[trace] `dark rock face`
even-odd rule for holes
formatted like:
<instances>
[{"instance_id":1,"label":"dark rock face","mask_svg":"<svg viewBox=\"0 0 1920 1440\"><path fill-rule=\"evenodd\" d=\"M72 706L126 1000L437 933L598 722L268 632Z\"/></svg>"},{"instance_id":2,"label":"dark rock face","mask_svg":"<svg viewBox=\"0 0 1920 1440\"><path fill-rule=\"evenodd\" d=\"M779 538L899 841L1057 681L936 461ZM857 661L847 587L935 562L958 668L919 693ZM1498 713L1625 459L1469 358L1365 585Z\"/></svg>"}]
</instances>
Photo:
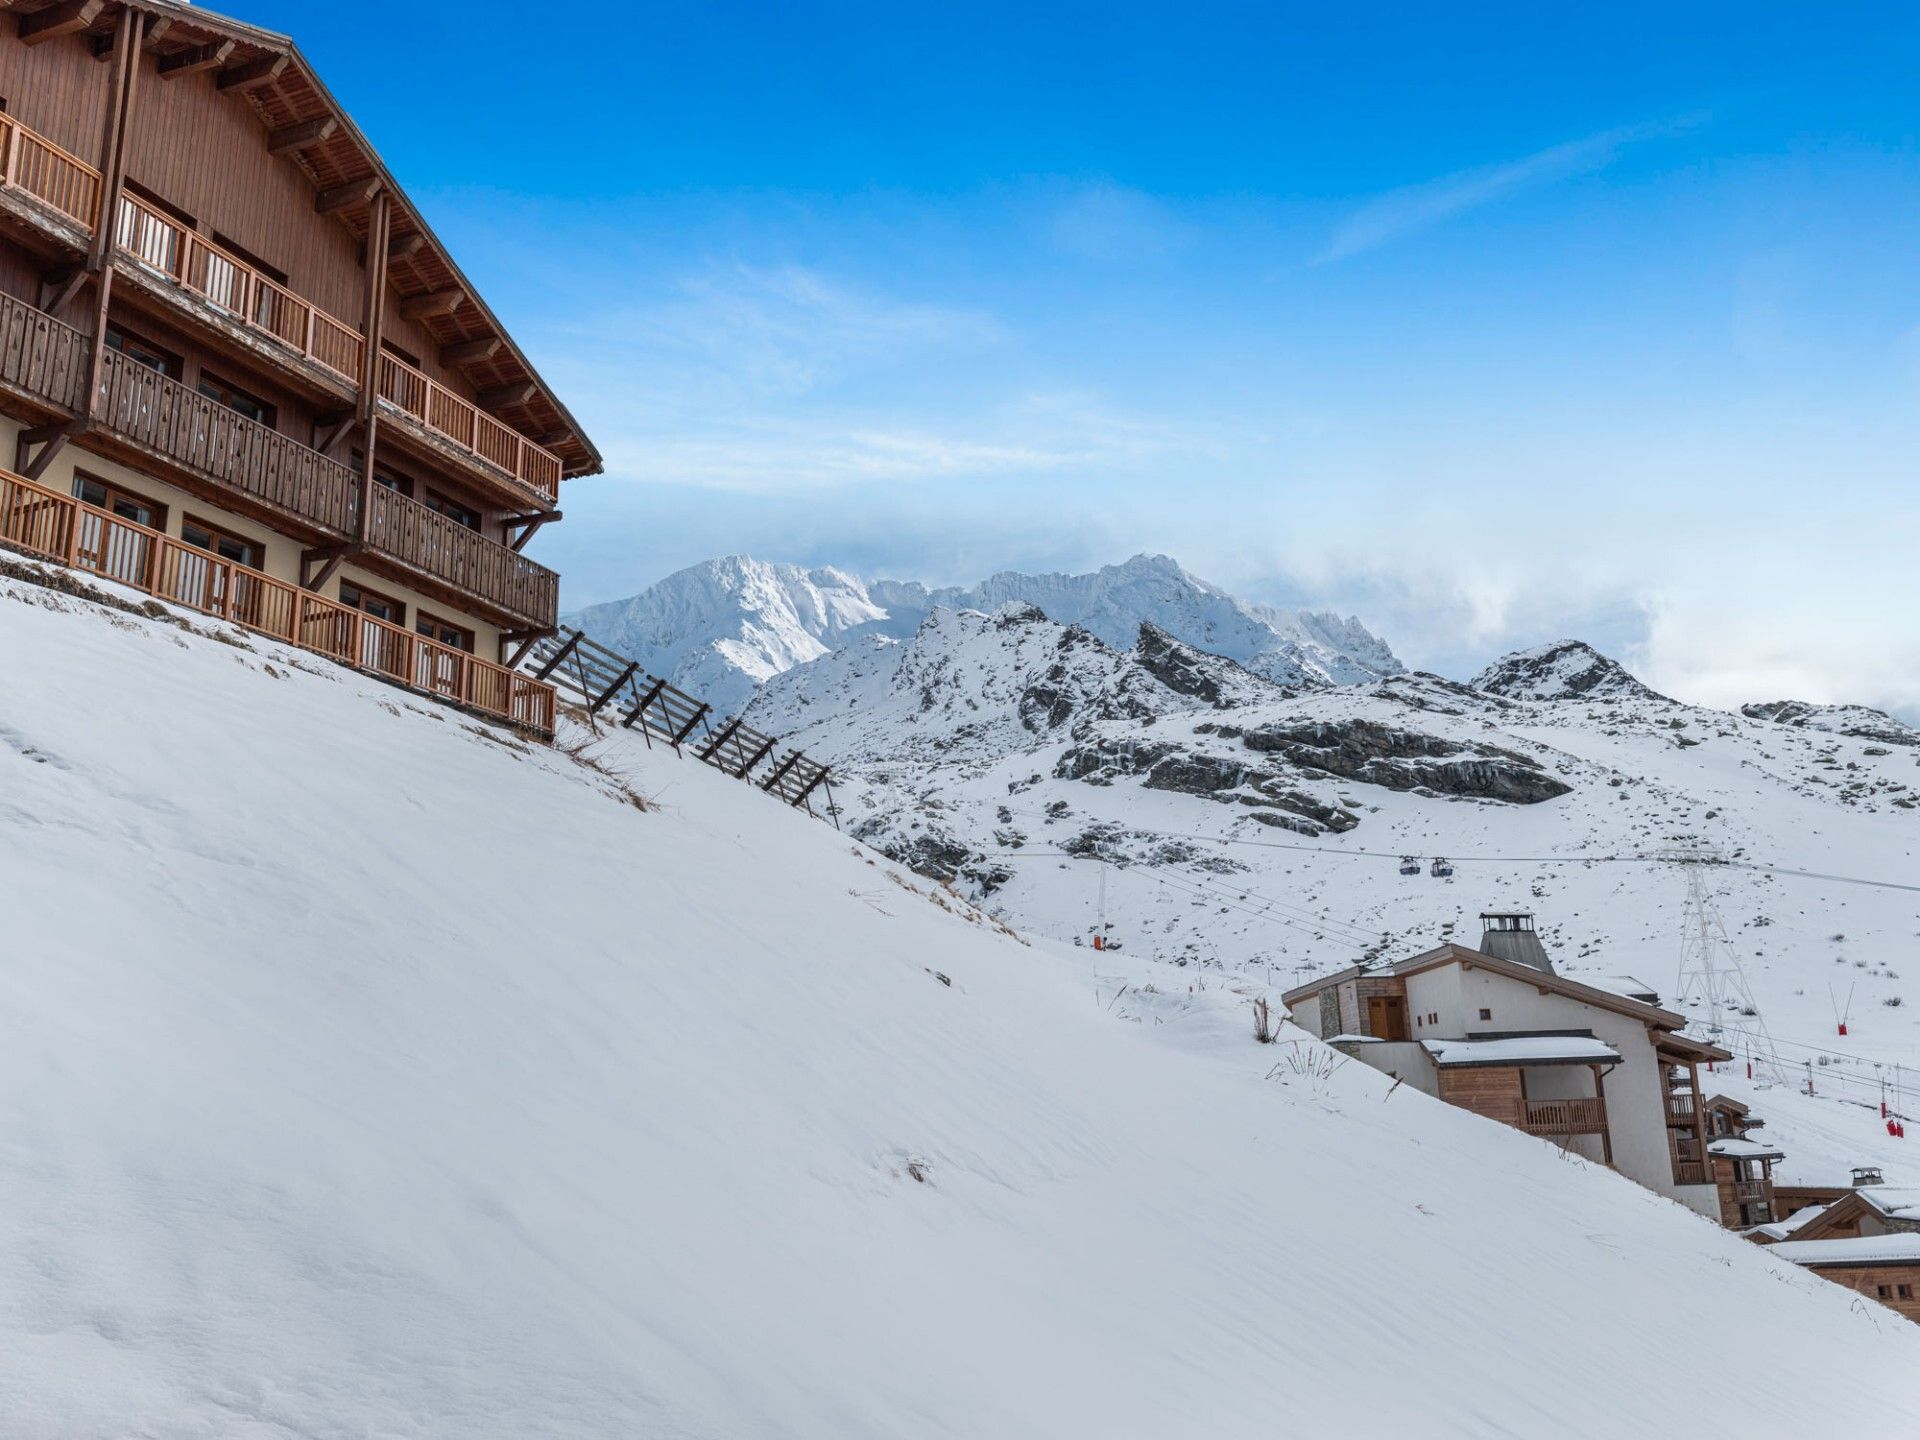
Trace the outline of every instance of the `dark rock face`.
<instances>
[{"instance_id":1,"label":"dark rock face","mask_svg":"<svg viewBox=\"0 0 1920 1440\"><path fill-rule=\"evenodd\" d=\"M905 838L889 833L885 820L877 816L855 827L852 833L898 863L938 883L970 883L981 897L992 894L1013 876L1010 867L975 852L946 832L926 830Z\"/></svg>"},{"instance_id":2,"label":"dark rock face","mask_svg":"<svg viewBox=\"0 0 1920 1440\"><path fill-rule=\"evenodd\" d=\"M1521 700L1592 699L1659 701L1668 700L1646 686L1617 663L1580 641L1567 640L1505 656L1474 679L1472 687L1486 694Z\"/></svg>"},{"instance_id":3,"label":"dark rock face","mask_svg":"<svg viewBox=\"0 0 1920 1440\"><path fill-rule=\"evenodd\" d=\"M1236 803L1255 808L1264 823L1282 823L1264 819L1264 812L1279 810L1298 818L1303 833L1343 832L1360 823L1353 813L1292 787L1283 773L1261 762L1192 752L1173 742L1147 742L1097 737L1067 750L1056 767L1056 777L1108 784L1115 775L1140 775L1143 788L1189 794L1225 803Z\"/></svg>"},{"instance_id":4,"label":"dark rock face","mask_svg":"<svg viewBox=\"0 0 1920 1440\"><path fill-rule=\"evenodd\" d=\"M1134 654L1142 668L1173 692L1193 697L1223 709L1239 698L1228 691L1237 690L1242 694L1263 682L1234 662L1193 648L1150 622L1142 622Z\"/></svg>"},{"instance_id":5,"label":"dark rock face","mask_svg":"<svg viewBox=\"0 0 1920 1440\"><path fill-rule=\"evenodd\" d=\"M1251 750L1277 753L1301 767L1400 791L1424 787L1441 794L1532 804L1569 793L1571 787L1547 773L1531 758L1492 746L1466 744L1362 720L1337 723L1321 722L1249 730L1242 741Z\"/></svg>"}]
</instances>

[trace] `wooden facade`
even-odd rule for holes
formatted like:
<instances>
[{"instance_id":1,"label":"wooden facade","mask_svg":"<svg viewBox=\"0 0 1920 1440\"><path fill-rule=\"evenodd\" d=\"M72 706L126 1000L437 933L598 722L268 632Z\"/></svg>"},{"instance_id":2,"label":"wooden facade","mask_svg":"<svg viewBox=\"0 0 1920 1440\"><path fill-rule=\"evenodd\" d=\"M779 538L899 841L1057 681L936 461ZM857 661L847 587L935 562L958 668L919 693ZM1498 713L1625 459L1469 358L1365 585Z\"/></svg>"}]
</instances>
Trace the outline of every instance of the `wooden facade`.
<instances>
[{"instance_id":1,"label":"wooden facade","mask_svg":"<svg viewBox=\"0 0 1920 1440\"><path fill-rule=\"evenodd\" d=\"M0 410L14 434L13 470L27 481L80 497L82 472L106 467L132 489L150 477L170 542L219 529L256 558L262 579L341 604L348 585L405 595L402 629L469 642L488 665L556 625L559 578L520 552L535 530L558 519L561 480L598 471L600 456L445 251L290 40L171 0L0 3L0 195ZM188 510L210 522L182 532Z\"/></svg>"}]
</instances>

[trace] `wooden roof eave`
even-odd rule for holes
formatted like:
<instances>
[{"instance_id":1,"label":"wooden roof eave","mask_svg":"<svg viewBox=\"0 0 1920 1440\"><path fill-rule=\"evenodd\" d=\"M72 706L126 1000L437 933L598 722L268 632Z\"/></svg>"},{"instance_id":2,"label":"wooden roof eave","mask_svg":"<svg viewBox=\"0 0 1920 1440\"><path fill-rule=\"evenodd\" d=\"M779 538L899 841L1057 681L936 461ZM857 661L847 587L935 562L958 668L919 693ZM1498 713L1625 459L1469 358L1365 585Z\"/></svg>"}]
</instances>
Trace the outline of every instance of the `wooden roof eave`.
<instances>
[{"instance_id":1,"label":"wooden roof eave","mask_svg":"<svg viewBox=\"0 0 1920 1440\"><path fill-rule=\"evenodd\" d=\"M119 0L103 5L85 35L109 36L120 11L130 7L165 21L165 52L170 53L216 40L233 40L236 48L224 61L220 76L243 71L272 55L288 62L268 78L233 86L258 110L269 132L331 115L337 122L331 133L288 153L321 191L374 179L394 198L396 238L418 233L426 241L412 263L418 279L427 280L418 293L451 286L464 290L461 330L451 342L497 336L502 346L486 377L491 387L531 381L537 403L526 406L523 432L561 456L566 478L601 473L605 461L575 417L538 372L414 206L353 118L331 93L292 38L179 0ZM340 206L335 214L364 243L370 220L370 199ZM0 0L0 7L25 17L47 8L53 0Z\"/></svg>"}]
</instances>

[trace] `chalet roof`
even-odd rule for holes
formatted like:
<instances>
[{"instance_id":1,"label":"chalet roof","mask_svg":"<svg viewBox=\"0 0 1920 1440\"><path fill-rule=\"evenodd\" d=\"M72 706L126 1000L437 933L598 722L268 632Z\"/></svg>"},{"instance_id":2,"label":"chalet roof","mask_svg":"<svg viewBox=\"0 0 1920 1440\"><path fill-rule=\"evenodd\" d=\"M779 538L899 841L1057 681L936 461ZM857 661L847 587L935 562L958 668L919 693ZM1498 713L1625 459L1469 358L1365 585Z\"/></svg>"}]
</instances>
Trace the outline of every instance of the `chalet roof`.
<instances>
[{"instance_id":1,"label":"chalet roof","mask_svg":"<svg viewBox=\"0 0 1920 1440\"><path fill-rule=\"evenodd\" d=\"M1403 978L1449 964L1477 966L1538 988L1640 1020L1651 1028L1665 1032L1676 1031L1687 1022L1683 1015L1598 987L1449 942L1388 966L1353 967L1308 982L1283 994L1282 1002L1290 1007L1298 1000L1309 998L1323 989L1354 978L1387 976ZM1698 1049L1700 1056L1731 1060L1731 1053L1690 1040L1684 1045ZM1678 1037L1663 1033L1659 1038L1663 1044Z\"/></svg>"},{"instance_id":2,"label":"chalet roof","mask_svg":"<svg viewBox=\"0 0 1920 1440\"><path fill-rule=\"evenodd\" d=\"M1870 1265L1909 1265L1920 1267L1920 1232L1900 1232L1885 1235L1802 1240L1783 1240L1768 1247L1769 1253L1810 1268Z\"/></svg>"},{"instance_id":3,"label":"chalet roof","mask_svg":"<svg viewBox=\"0 0 1920 1440\"><path fill-rule=\"evenodd\" d=\"M1750 1115L1750 1107L1743 1103L1723 1094L1714 1094L1703 1103L1708 1110L1723 1110L1742 1117Z\"/></svg>"},{"instance_id":4,"label":"chalet roof","mask_svg":"<svg viewBox=\"0 0 1920 1440\"><path fill-rule=\"evenodd\" d=\"M1785 1158L1783 1152L1762 1143L1738 1137L1724 1137L1709 1142L1707 1149L1711 1156L1736 1160L1780 1160Z\"/></svg>"},{"instance_id":5,"label":"chalet roof","mask_svg":"<svg viewBox=\"0 0 1920 1440\"><path fill-rule=\"evenodd\" d=\"M1818 1239L1857 1220L1872 1216L1882 1221L1920 1222L1920 1188L1880 1185L1848 1190L1823 1208L1819 1216L1809 1223L1805 1233L1808 1240Z\"/></svg>"},{"instance_id":6,"label":"chalet roof","mask_svg":"<svg viewBox=\"0 0 1920 1440\"><path fill-rule=\"evenodd\" d=\"M492 354L461 365L480 391L532 387L527 397L494 407L504 421L559 456L568 477L601 471L603 458L574 417L532 365L397 183L373 146L333 96L292 38L177 0L141 0L133 7L151 16L147 46L164 57L214 43L233 42L217 76L218 89L241 97L254 108L265 130L292 133L295 127L333 122L330 130L283 152L306 172L318 191L332 191L348 200L333 213L360 242L368 239L374 190L384 186L392 198L389 283L402 300L459 291L459 303L421 321L442 348L466 342L499 342ZM77 33L110 37L127 0L104 0ZM60 0L0 0L0 7L25 17L50 8Z\"/></svg>"},{"instance_id":7,"label":"chalet roof","mask_svg":"<svg viewBox=\"0 0 1920 1440\"><path fill-rule=\"evenodd\" d=\"M1740 1233L1764 1243L1784 1239L1806 1226L1823 1214L1828 1207L1821 1205L1807 1206L1783 1220L1752 1227Z\"/></svg>"},{"instance_id":8,"label":"chalet roof","mask_svg":"<svg viewBox=\"0 0 1920 1440\"><path fill-rule=\"evenodd\" d=\"M1673 1032L1667 1032L1656 1036L1656 1045L1659 1050L1686 1060L1727 1062L1733 1059L1732 1053L1718 1046Z\"/></svg>"},{"instance_id":9,"label":"chalet roof","mask_svg":"<svg viewBox=\"0 0 1920 1440\"><path fill-rule=\"evenodd\" d=\"M1619 1063L1623 1057L1612 1047L1592 1036L1546 1035L1523 1035L1481 1040L1427 1040L1422 1043L1436 1065L1444 1069L1494 1066Z\"/></svg>"}]
</instances>

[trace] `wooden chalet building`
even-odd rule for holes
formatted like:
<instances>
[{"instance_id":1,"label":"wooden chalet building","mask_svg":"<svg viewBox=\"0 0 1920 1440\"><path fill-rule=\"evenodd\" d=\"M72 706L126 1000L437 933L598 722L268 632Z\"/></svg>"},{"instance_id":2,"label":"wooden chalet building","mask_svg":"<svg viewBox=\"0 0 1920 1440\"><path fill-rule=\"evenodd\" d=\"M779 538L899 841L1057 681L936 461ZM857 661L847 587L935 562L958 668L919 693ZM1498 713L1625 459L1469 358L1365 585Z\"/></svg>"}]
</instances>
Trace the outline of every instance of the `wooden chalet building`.
<instances>
[{"instance_id":1,"label":"wooden chalet building","mask_svg":"<svg viewBox=\"0 0 1920 1440\"><path fill-rule=\"evenodd\" d=\"M1767 1246L1772 1253L1883 1304L1911 1320L1920 1322L1920 1189L1878 1183L1878 1171L1856 1171L1856 1178L1870 1177L1874 1183L1860 1183L1851 1188L1833 1187L1832 1198L1798 1207L1790 1215L1747 1231L1748 1238Z\"/></svg>"},{"instance_id":2,"label":"wooden chalet building","mask_svg":"<svg viewBox=\"0 0 1920 1440\"><path fill-rule=\"evenodd\" d=\"M1723 1095L1714 1095L1706 1101L1707 1150L1719 1193L1722 1223L1730 1229L1744 1230L1771 1223L1777 1214L1772 1175L1772 1164L1785 1158L1782 1152L1752 1137L1750 1132L1763 1126L1764 1121L1752 1115L1748 1106Z\"/></svg>"},{"instance_id":3,"label":"wooden chalet building","mask_svg":"<svg viewBox=\"0 0 1920 1440\"><path fill-rule=\"evenodd\" d=\"M1296 1024L1345 1052L1424 1092L1596 1160L1716 1221L1724 1216L1699 1085L1700 1064L1731 1059L1731 1053L1680 1034L1686 1017L1617 991L1575 981L1555 973L1527 913L1499 912L1485 914L1481 950L1449 943L1397 963L1356 967L1303 984L1283 996Z\"/></svg>"},{"instance_id":4,"label":"wooden chalet building","mask_svg":"<svg viewBox=\"0 0 1920 1440\"><path fill-rule=\"evenodd\" d=\"M537 729L552 728L553 691L509 668L517 651L556 626L559 577L521 552L536 529L559 518L561 480L598 472L602 460L290 39L171 0L0 0L0 371L0 436L13 470L0 476L0 541L279 637L404 684Z\"/></svg>"}]
</instances>

